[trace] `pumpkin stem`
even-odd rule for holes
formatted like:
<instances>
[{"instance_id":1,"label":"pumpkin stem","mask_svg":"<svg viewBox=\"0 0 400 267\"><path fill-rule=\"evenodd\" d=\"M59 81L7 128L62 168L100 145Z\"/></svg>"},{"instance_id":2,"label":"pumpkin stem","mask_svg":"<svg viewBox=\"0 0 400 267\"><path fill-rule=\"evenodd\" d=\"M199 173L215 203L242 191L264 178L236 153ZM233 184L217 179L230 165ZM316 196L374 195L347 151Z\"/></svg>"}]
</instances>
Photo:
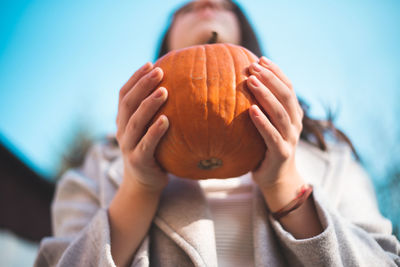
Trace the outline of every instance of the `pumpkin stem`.
<instances>
[{"instance_id":1,"label":"pumpkin stem","mask_svg":"<svg viewBox=\"0 0 400 267\"><path fill-rule=\"evenodd\" d=\"M207 44L213 44L217 43L217 40L218 36L217 32L213 31L212 30L212 35L210 39L208 40Z\"/></svg>"},{"instance_id":2,"label":"pumpkin stem","mask_svg":"<svg viewBox=\"0 0 400 267\"><path fill-rule=\"evenodd\" d=\"M198 168L202 169L203 170L209 170L213 169L218 168L223 165L223 163L221 159L215 158L211 158L209 159L201 160L198 164Z\"/></svg>"}]
</instances>

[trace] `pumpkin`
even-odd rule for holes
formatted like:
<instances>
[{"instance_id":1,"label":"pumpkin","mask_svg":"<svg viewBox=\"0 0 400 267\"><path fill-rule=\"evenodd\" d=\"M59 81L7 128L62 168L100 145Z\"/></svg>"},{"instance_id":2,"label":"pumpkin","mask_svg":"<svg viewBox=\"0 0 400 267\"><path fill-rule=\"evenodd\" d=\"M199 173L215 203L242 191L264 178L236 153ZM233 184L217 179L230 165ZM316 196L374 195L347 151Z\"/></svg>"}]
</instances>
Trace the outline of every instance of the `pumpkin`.
<instances>
[{"instance_id":1,"label":"pumpkin","mask_svg":"<svg viewBox=\"0 0 400 267\"><path fill-rule=\"evenodd\" d=\"M160 67L164 72L164 77L159 86L168 89L168 99L158 112L155 118L164 113L169 119L169 128L157 147L155 154L155 158L165 170L177 176L195 179L220 178L238 177L256 168L264 156L266 148L265 143L250 118L248 110L251 105L257 103L254 97L248 89L246 83L248 76L248 66L253 62L257 62L257 57L247 49L237 45L216 43L210 44L198 45L169 52L157 61L154 65Z\"/></svg>"}]
</instances>

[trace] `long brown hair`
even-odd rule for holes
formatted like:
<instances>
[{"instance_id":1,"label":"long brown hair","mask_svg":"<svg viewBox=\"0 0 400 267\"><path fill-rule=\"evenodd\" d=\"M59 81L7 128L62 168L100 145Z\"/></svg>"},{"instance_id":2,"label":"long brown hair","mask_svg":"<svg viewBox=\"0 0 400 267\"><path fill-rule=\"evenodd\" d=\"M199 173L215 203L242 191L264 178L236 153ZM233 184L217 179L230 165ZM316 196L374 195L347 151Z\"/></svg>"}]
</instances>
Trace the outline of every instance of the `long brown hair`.
<instances>
[{"instance_id":1,"label":"long brown hair","mask_svg":"<svg viewBox=\"0 0 400 267\"><path fill-rule=\"evenodd\" d=\"M329 111L325 120L320 120L312 119L309 115L309 107L305 101L298 97L300 105L305 113L302 121L303 125L303 129L301 133L300 138L308 142L317 146L325 152L328 148L326 138L327 135L331 135L336 141L342 141L348 144L352 150L356 159L359 160L359 157L350 139L340 130L336 128L333 122L334 120L334 115ZM241 34L241 45L251 51L260 58L263 54L264 55L254 30L246 16L238 4L231 0L225 0L230 4L230 8L238 18ZM160 42L160 45L157 51L157 59L161 57L169 51L168 42L169 34L174 16L188 4L186 4L175 11L173 14L172 20L166 29Z\"/></svg>"}]
</instances>

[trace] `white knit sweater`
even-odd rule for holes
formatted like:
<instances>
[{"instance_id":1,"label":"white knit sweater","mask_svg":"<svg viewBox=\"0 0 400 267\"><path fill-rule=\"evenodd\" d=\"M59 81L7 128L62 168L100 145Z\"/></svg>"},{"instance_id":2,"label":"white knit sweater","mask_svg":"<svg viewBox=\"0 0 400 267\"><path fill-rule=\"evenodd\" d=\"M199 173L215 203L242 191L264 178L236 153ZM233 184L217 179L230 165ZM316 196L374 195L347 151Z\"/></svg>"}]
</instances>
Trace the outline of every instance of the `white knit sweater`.
<instances>
[{"instance_id":1,"label":"white knit sweater","mask_svg":"<svg viewBox=\"0 0 400 267\"><path fill-rule=\"evenodd\" d=\"M225 179L215 179L201 180L200 184L206 197L212 216L214 224L216 243L218 262L218 266L222 267L227 266L254 266L252 227L252 218L251 214L252 208L252 181L250 173L240 177Z\"/></svg>"},{"instance_id":2,"label":"white knit sweater","mask_svg":"<svg viewBox=\"0 0 400 267\"><path fill-rule=\"evenodd\" d=\"M380 214L375 198L373 185L359 164L352 159L350 148L341 146L330 147L326 152L300 140L296 152L296 161L300 175L314 186L313 199L316 210L324 230L320 235L304 239L297 239L269 214L262 195L257 186L253 185L252 220L254 260L257 267L266 266L272 267L293 266L400 266L400 243L392 234L392 224ZM57 189L52 207L53 236L42 239L35 266L70 266L83 267L90 266L115 267L111 252L110 228L107 209L123 180L123 159L118 148L109 147L109 145L98 145L91 149L81 169L68 171L58 182ZM147 267L151 266L164 267L189 266L218 267L213 227L203 195L196 181L170 176L170 180L161 197L158 210L151 228L133 257L131 267ZM242 223L250 216L228 219L229 225L234 221ZM251 242L242 240L240 252L251 246ZM244 230L237 230L233 236L244 233ZM239 263L231 266L248 266Z\"/></svg>"}]
</instances>

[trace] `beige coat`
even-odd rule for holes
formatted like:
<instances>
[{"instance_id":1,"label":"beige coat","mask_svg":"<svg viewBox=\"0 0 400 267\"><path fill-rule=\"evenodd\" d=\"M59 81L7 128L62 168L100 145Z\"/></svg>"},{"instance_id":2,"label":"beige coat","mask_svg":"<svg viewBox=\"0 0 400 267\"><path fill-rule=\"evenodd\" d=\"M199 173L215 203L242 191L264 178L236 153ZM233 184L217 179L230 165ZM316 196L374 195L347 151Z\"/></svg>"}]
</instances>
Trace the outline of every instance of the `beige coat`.
<instances>
[{"instance_id":1,"label":"beige coat","mask_svg":"<svg viewBox=\"0 0 400 267\"><path fill-rule=\"evenodd\" d=\"M314 186L313 198L324 232L311 238L299 240L283 229L280 223L272 218L256 185L254 185L252 214L253 224L254 258L256 266L400 266L400 243L391 233L392 227L391 222L380 215L372 185L366 174L352 158L349 148L344 145L332 145L328 152L323 152L307 143L300 141L297 151L296 160L300 172L304 178ZM110 251L110 232L107 212L107 208L122 180L122 160L118 149L104 143L93 148L89 154L82 169L68 171L59 182L52 208L53 222L53 236L42 240L35 266L115 266ZM198 182L171 176L170 182L163 193L159 208L149 232L136 253L131 266L217 266L217 259L213 223L203 194Z\"/></svg>"}]
</instances>

